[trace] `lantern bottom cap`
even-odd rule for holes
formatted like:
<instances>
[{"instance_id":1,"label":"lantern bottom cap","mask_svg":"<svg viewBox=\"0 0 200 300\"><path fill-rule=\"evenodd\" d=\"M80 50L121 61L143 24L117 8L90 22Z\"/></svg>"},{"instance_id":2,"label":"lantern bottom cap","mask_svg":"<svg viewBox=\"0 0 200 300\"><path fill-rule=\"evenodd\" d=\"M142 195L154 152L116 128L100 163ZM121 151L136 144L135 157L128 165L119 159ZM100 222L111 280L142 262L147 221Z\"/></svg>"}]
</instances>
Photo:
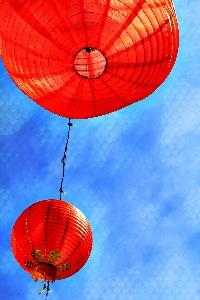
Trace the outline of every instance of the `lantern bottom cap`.
<instances>
[{"instance_id":1,"label":"lantern bottom cap","mask_svg":"<svg viewBox=\"0 0 200 300\"><path fill-rule=\"evenodd\" d=\"M57 268L53 265L49 263L41 262L35 267L33 274L32 274L34 281L42 280L43 281L49 281L54 282L56 278L56 276Z\"/></svg>"}]
</instances>

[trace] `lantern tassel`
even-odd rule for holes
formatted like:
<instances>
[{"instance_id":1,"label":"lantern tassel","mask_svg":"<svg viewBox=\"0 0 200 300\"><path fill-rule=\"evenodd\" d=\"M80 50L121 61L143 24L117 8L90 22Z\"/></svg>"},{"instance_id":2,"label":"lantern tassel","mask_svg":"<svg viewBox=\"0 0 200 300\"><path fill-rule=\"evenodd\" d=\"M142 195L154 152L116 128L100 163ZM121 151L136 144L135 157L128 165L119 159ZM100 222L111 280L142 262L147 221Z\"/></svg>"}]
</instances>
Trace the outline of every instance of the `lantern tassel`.
<instances>
[{"instance_id":1,"label":"lantern tassel","mask_svg":"<svg viewBox=\"0 0 200 300\"><path fill-rule=\"evenodd\" d=\"M44 285L40 292L38 293L41 294L42 294L46 288L46 284L44 284Z\"/></svg>"},{"instance_id":2,"label":"lantern tassel","mask_svg":"<svg viewBox=\"0 0 200 300\"><path fill-rule=\"evenodd\" d=\"M40 294L42 294L45 290L46 288L46 299L44 300L47 300L48 294L50 291L51 293L51 290L49 286L50 286L50 282L48 280L47 283L47 287L45 283L44 285L39 293Z\"/></svg>"}]
</instances>

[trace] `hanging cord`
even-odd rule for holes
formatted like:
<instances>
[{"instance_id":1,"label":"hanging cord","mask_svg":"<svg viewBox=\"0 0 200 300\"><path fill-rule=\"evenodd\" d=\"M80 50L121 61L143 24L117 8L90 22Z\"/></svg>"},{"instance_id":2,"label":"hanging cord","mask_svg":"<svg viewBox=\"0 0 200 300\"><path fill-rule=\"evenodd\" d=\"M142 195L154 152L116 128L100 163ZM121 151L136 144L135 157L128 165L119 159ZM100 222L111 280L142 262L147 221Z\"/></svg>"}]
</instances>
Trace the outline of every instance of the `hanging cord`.
<instances>
[{"instance_id":1,"label":"hanging cord","mask_svg":"<svg viewBox=\"0 0 200 300\"><path fill-rule=\"evenodd\" d=\"M46 295L46 299L44 300L47 300L48 294L50 291L51 293L50 286L49 288L50 283L51 282L47 281L47 286L46 290L47 288Z\"/></svg>"},{"instance_id":2,"label":"hanging cord","mask_svg":"<svg viewBox=\"0 0 200 300\"><path fill-rule=\"evenodd\" d=\"M70 135L70 130L71 126L73 126L77 127L77 126L71 123L71 119L69 117L68 128L68 134L65 147L63 157L61 161L62 165L63 165L62 176L59 192L60 192L60 201L61 199L61 195L64 194L66 193L63 190L63 182L65 174L65 169L66 159L66 155L68 147L68 143Z\"/></svg>"}]
</instances>

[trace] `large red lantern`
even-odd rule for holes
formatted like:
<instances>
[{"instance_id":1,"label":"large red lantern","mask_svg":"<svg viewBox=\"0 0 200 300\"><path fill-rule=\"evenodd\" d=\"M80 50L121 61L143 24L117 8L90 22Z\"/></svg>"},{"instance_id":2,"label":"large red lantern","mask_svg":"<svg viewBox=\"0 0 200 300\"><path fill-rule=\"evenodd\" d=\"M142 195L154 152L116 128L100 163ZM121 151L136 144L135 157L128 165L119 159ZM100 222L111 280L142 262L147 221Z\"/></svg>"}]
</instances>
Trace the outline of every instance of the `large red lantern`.
<instances>
[{"instance_id":1,"label":"large red lantern","mask_svg":"<svg viewBox=\"0 0 200 300\"><path fill-rule=\"evenodd\" d=\"M23 211L17 220L12 230L11 241L12 250L15 257L18 262L23 269L32 275L35 280L53 281L66 278L78 272L84 265L88 259L92 248L92 232L89 224L82 212L72 205L61 200L43 200L32 205Z\"/></svg>"},{"instance_id":2,"label":"large red lantern","mask_svg":"<svg viewBox=\"0 0 200 300\"><path fill-rule=\"evenodd\" d=\"M59 115L72 118L87 118L106 114L124 107L145 98L159 87L171 71L177 57L179 38L177 20L172 0L39 0L35 1L29 0L0 0L0 18L1 22L0 33L2 40L2 56L5 67L15 83L29 97L46 109Z\"/></svg>"}]
</instances>

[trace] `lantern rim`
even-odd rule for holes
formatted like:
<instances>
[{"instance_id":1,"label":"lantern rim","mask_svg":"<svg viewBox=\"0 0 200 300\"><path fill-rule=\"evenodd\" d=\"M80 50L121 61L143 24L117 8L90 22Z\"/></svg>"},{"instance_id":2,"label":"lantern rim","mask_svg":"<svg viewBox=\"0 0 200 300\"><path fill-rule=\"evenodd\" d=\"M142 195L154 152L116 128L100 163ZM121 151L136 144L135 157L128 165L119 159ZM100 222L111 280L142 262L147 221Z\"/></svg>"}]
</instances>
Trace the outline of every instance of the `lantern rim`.
<instances>
[{"instance_id":1,"label":"lantern rim","mask_svg":"<svg viewBox=\"0 0 200 300\"><path fill-rule=\"evenodd\" d=\"M73 65L75 70L82 78L89 79L96 79L100 77L105 71L106 73L107 63L107 59L103 52L96 48L87 46L87 47L82 48L78 51L74 57ZM85 52L85 58L86 59L82 58L82 64L81 62L80 64L81 60L79 56L84 55ZM86 70L82 70L85 66ZM84 60L87 62L83 63L83 61ZM90 60L90 62L86 61Z\"/></svg>"}]
</instances>

